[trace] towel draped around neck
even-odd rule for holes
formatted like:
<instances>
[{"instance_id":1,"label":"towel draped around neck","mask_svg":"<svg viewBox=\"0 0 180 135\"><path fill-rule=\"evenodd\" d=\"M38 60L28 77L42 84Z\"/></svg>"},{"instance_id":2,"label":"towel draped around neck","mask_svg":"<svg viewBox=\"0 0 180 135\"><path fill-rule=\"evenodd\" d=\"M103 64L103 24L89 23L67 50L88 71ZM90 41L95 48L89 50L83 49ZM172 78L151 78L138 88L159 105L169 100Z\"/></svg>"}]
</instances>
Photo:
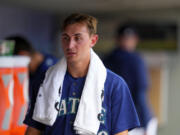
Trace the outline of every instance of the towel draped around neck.
<instances>
[{"instance_id":1,"label":"towel draped around neck","mask_svg":"<svg viewBox=\"0 0 180 135\"><path fill-rule=\"evenodd\" d=\"M103 99L102 94L104 91L104 84L106 80L107 72L105 67L100 59L92 49L91 48L90 55L90 62L86 78L81 97L78 109L75 120L73 125L75 130L77 134L84 135L96 135L98 131L100 125L100 121L98 119L98 115L101 114L102 106L102 101ZM33 115L33 119L44 124L51 126L53 125L57 117L58 113L57 105L60 103L61 97L63 90L63 83L67 68L67 62L65 58L62 58L60 62L50 68L46 73L45 78L41 86L40 86L36 101Z\"/></svg>"}]
</instances>

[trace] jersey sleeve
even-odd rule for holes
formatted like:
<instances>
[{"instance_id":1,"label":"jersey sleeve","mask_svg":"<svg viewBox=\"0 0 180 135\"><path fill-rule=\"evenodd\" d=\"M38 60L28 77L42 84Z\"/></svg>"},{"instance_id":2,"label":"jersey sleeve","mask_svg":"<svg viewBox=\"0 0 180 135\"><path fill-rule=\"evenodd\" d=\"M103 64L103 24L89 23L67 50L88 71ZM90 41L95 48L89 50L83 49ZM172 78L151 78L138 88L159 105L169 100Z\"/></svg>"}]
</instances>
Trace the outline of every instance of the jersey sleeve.
<instances>
[{"instance_id":1,"label":"jersey sleeve","mask_svg":"<svg viewBox=\"0 0 180 135\"><path fill-rule=\"evenodd\" d=\"M133 102L129 89L127 85L123 79L120 79L120 80L114 88L112 94L112 111L111 109L112 117L112 133L113 135L126 130L130 130L132 129L140 126L140 124L138 116Z\"/></svg>"},{"instance_id":2,"label":"jersey sleeve","mask_svg":"<svg viewBox=\"0 0 180 135\"><path fill-rule=\"evenodd\" d=\"M40 86L44 79L45 73L43 73L37 78L36 79L32 85L33 86L30 86L31 93L30 96L30 100L27 112L24 120L23 123L29 126L37 129L42 131L43 129L44 131L46 127L47 126L32 119L32 117L33 113L35 104L38 91Z\"/></svg>"}]
</instances>

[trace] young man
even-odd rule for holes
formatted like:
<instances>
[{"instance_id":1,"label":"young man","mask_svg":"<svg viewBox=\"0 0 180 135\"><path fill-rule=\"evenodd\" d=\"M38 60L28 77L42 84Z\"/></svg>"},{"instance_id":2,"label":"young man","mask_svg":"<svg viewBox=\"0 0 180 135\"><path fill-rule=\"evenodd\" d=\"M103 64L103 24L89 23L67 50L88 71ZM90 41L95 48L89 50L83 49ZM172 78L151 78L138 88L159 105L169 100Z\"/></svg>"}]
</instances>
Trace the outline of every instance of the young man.
<instances>
[{"instance_id":1,"label":"young man","mask_svg":"<svg viewBox=\"0 0 180 135\"><path fill-rule=\"evenodd\" d=\"M42 83L51 89L47 89L49 91L53 90L48 86L55 83L60 86L62 86L58 80L57 82L51 81L56 78L56 74L50 80L47 76L56 69L52 67L46 74L45 81L44 76L42 78L34 88L37 92L39 88L39 91L35 95L38 93L37 99L31 99L32 102L25 119L24 123L28 125L26 135L39 135L42 133L46 135L76 135L76 131L77 117L81 117L86 116L83 121L80 122L82 127L85 125L89 125L89 123L95 123L90 130L95 131L93 130L97 128L98 130L91 135L128 135L128 131L140 125L133 102L128 88L124 80L109 70L105 68L103 64L99 66L95 64L91 65L98 59L99 59L99 63L102 63L99 58L94 58L96 54L92 52L92 48L96 43L98 39L98 35L96 34L97 20L93 17L88 15L82 14L72 14L66 18L63 24L61 38L62 42L62 46L67 64L67 69L64 77L62 91L60 87L61 101L58 109L59 113L58 114L55 122L50 126L44 125L43 122L38 122L32 119L35 114L34 110L39 109L40 112L42 110L37 107L37 100L42 99L42 94L40 94L43 86L38 86ZM99 106L97 98L99 98L99 95L95 95L90 101L86 102L93 92L94 85L98 85L102 82L95 82L95 84L90 86L87 92L85 88L91 80L92 81L102 77L104 74L97 74L102 70L98 68L101 67L103 71L105 69L106 76L105 80L103 84L103 88L101 95L102 100L101 111L97 116L96 114L96 110ZM79 128L83 131L77 134L81 134L84 132L89 131L88 127L85 126L85 129ZM46 102L50 96L46 96L44 102ZM92 72L96 72L94 79L91 79L94 73ZM85 102L84 109L81 108ZM84 114L89 111L89 115ZM95 117L90 117L94 115L95 113ZM47 81L49 79L50 83ZM86 94L89 92L91 94ZM95 93L98 91L94 91ZM99 125L97 124L99 121ZM78 113L83 112L85 113Z\"/></svg>"},{"instance_id":2,"label":"young man","mask_svg":"<svg viewBox=\"0 0 180 135\"><path fill-rule=\"evenodd\" d=\"M145 64L143 60L137 52L136 54L136 47L138 43L138 35L137 31L133 25L125 24L127 25L120 25L117 30L116 33L116 48L109 56L105 58L104 63L106 66L114 72L123 77L123 78L127 83L130 89L137 111L141 124L141 128L138 128L129 133L131 134L129 135L156 135L157 125L157 121L155 117L154 117L151 109L149 105L147 96L148 94L148 75L147 70Z\"/></svg>"}]
</instances>

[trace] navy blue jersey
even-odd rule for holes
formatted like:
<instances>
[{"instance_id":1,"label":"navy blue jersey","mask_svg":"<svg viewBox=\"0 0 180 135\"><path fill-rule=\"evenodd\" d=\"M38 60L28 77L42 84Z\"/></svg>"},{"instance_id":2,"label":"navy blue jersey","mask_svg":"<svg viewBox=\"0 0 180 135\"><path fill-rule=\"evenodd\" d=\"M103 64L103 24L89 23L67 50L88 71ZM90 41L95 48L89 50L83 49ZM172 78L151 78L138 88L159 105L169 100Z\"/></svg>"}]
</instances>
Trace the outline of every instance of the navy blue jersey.
<instances>
[{"instance_id":1,"label":"navy blue jersey","mask_svg":"<svg viewBox=\"0 0 180 135\"><path fill-rule=\"evenodd\" d=\"M128 86L130 89L135 105L140 119L141 125L142 127L146 127L149 121L153 116L147 100L148 81L147 70L147 69L142 59L137 53L125 51L118 48L119 49L115 49L109 56L105 58L104 63L106 67L110 69L114 72L121 76L127 82Z\"/></svg>"},{"instance_id":2,"label":"navy blue jersey","mask_svg":"<svg viewBox=\"0 0 180 135\"><path fill-rule=\"evenodd\" d=\"M129 130L134 128L140 126L139 120L128 88L124 80L109 70L107 70L107 77L106 81L103 95L104 99L102 105L102 110L101 114L98 118L101 124L100 125L99 130L97 135L112 135L121 132L125 130ZM24 123L30 126L44 131L44 135L75 135L75 132L73 128L73 123L75 119L79 104L86 77L78 78L74 78L67 72L64 79L62 93L61 101L60 103L58 116L53 126L47 126L33 120L32 117L34 106L35 100L38 90L39 85L43 82L44 74L35 87L33 88L37 89L32 100L32 102L28 110Z\"/></svg>"}]
</instances>

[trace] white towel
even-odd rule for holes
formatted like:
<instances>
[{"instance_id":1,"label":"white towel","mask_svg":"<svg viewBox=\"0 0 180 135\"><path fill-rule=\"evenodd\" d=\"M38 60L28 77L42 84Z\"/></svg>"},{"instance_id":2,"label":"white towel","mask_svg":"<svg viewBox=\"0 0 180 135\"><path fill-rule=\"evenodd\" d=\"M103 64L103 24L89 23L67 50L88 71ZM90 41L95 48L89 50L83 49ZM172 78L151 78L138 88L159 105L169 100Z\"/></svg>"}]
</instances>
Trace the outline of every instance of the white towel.
<instances>
[{"instance_id":1,"label":"white towel","mask_svg":"<svg viewBox=\"0 0 180 135\"><path fill-rule=\"evenodd\" d=\"M106 79L107 73L106 69L99 57L95 53L91 48L90 62L86 79L82 94L79 105L75 121L74 122L74 128L78 134L85 135L96 135L98 131L100 125L100 121L98 120L98 116L101 112L102 106L102 93L104 89L104 84ZM33 119L40 122L50 126L53 125L57 117L58 112L55 108L55 104L56 104L60 101L61 97L61 92L59 92L59 89L62 88L64 78L67 68L67 63L65 58L64 57L61 61L52 67L47 71L45 79L39 90L38 96L37 97L33 115Z\"/></svg>"}]
</instances>

